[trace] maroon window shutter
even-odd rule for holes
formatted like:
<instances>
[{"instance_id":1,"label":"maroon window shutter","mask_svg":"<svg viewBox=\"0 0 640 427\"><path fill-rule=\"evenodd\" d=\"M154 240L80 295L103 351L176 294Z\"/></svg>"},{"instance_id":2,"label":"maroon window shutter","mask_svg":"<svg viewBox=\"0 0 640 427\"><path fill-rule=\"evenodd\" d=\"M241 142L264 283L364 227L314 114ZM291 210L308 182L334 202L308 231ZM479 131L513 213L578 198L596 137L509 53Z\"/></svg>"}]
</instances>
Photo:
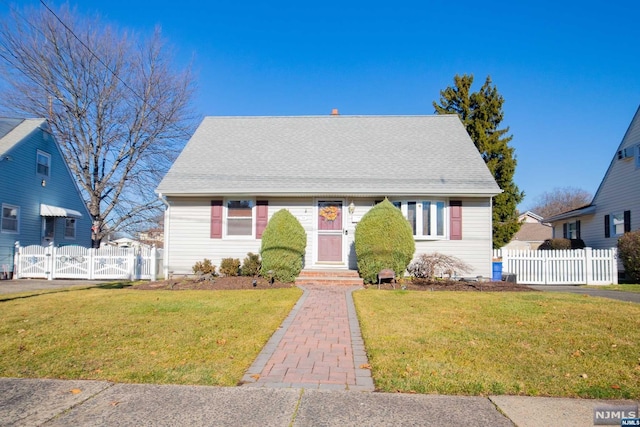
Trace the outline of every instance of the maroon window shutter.
<instances>
[{"instance_id":1,"label":"maroon window shutter","mask_svg":"<svg viewBox=\"0 0 640 427\"><path fill-rule=\"evenodd\" d=\"M577 239L581 239L581 222L582 221L578 220L576 222L576 237Z\"/></svg>"},{"instance_id":2,"label":"maroon window shutter","mask_svg":"<svg viewBox=\"0 0 640 427\"><path fill-rule=\"evenodd\" d=\"M213 239L217 239L222 238L222 208L223 204L222 200L211 200L211 222L210 237Z\"/></svg>"},{"instance_id":3,"label":"maroon window shutter","mask_svg":"<svg viewBox=\"0 0 640 427\"><path fill-rule=\"evenodd\" d=\"M260 201L260 200L256 202L256 238L259 239L261 238L264 230L268 222L268 201Z\"/></svg>"},{"instance_id":4,"label":"maroon window shutter","mask_svg":"<svg viewBox=\"0 0 640 427\"><path fill-rule=\"evenodd\" d=\"M563 225L563 238L568 238L568 225L569 224L565 223Z\"/></svg>"},{"instance_id":5,"label":"maroon window shutter","mask_svg":"<svg viewBox=\"0 0 640 427\"><path fill-rule=\"evenodd\" d=\"M624 216L624 232L630 232L631 230L631 221L630 212L631 211L627 210L623 212Z\"/></svg>"},{"instance_id":6,"label":"maroon window shutter","mask_svg":"<svg viewBox=\"0 0 640 427\"><path fill-rule=\"evenodd\" d=\"M450 240L462 240L462 201L450 201Z\"/></svg>"},{"instance_id":7,"label":"maroon window shutter","mask_svg":"<svg viewBox=\"0 0 640 427\"><path fill-rule=\"evenodd\" d=\"M604 218L604 230L605 238L609 238L610 236L610 215L605 215Z\"/></svg>"}]
</instances>

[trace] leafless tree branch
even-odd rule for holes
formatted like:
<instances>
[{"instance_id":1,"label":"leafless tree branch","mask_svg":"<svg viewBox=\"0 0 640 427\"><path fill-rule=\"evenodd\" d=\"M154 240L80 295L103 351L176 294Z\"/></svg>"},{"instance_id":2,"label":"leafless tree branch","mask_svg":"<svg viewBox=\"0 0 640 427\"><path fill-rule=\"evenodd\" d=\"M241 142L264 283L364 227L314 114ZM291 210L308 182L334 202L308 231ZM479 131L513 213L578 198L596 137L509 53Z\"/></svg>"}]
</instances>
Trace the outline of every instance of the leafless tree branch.
<instances>
[{"instance_id":1,"label":"leafless tree branch","mask_svg":"<svg viewBox=\"0 0 640 427\"><path fill-rule=\"evenodd\" d=\"M20 11L14 9L12 18L0 23L0 74L4 80L3 91L5 114L34 116L48 118L99 231L94 236L94 243L99 241L110 231L135 231L137 225L157 216L161 206L153 192L155 187L195 128L196 117L191 108L195 84L191 69L175 70L171 61L173 57L162 39L159 28L147 39L115 29L96 18L80 16L66 5L53 13L45 8Z\"/></svg>"}]
</instances>

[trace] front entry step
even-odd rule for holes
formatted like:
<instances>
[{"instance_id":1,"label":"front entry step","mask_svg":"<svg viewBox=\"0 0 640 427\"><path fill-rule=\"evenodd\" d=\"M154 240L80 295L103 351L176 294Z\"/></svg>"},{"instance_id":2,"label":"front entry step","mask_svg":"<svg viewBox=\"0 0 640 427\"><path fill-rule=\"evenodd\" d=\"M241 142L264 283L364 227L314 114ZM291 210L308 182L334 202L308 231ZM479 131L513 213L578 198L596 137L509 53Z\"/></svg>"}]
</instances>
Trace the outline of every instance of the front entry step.
<instances>
[{"instance_id":1,"label":"front entry step","mask_svg":"<svg viewBox=\"0 0 640 427\"><path fill-rule=\"evenodd\" d=\"M326 269L318 270L306 269L301 271L300 275L295 280L296 285L314 284L325 285L363 286L363 280L359 277L358 272L354 270L338 269Z\"/></svg>"}]
</instances>

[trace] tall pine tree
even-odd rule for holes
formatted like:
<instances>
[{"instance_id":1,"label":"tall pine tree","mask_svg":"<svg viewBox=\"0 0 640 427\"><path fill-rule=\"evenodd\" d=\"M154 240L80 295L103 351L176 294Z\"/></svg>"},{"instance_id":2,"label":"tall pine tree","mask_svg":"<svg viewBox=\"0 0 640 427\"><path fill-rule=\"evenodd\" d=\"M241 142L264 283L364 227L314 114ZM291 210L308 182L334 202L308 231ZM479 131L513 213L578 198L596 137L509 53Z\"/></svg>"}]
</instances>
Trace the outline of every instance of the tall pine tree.
<instances>
[{"instance_id":1,"label":"tall pine tree","mask_svg":"<svg viewBox=\"0 0 640 427\"><path fill-rule=\"evenodd\" d=\"M519 190L513 179L517 162L514 153L514 149L508 145L512 138L508 133L510 128L498 129L503 118L502 106L505 100L498 92L489 75L484 84L478 92L470 92L474 77L466 74L461 76L454 76L454 86L441 91L439 104L434 101L433 105L437 114L458 114L466 129L499 186L504 191L493 198L493 245L495 249L501 247L510 241L512 237L520 228L516 207L524 199L524 193Z\"/></svg>"}]
</instances>

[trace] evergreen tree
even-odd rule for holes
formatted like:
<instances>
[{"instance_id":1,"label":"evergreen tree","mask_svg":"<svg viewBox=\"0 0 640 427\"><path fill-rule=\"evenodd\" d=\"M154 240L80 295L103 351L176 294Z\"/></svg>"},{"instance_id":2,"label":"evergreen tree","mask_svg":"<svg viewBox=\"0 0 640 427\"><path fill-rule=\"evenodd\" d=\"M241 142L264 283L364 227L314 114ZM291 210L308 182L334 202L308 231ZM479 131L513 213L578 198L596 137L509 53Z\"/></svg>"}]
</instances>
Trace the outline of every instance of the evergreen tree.
<instances>
[{"instance_id":1,"label":"evergreen tree","mask_svg":"<svg viewBox=\"0 0 640 427\"><path fill-rule=\"evenodd\" d=\"M498 92L489 75L485 82L478 92L470 92L474 77L466 74L461 76L455 75L454 80L454 86L441 91L439 104L434 101L433 105L437 114L458 114L466 129L499 186L504 191L493 198L493 245L495 249L501 247L510 241L512 237L520 228L516 207L524 199L524 193L519 190L513 179L517 162L514 153L514 149L508 145L512 138L508 133L509 128L499 129L504 115L502 109L504 99Z\"/></svg>"}]
</instances>

